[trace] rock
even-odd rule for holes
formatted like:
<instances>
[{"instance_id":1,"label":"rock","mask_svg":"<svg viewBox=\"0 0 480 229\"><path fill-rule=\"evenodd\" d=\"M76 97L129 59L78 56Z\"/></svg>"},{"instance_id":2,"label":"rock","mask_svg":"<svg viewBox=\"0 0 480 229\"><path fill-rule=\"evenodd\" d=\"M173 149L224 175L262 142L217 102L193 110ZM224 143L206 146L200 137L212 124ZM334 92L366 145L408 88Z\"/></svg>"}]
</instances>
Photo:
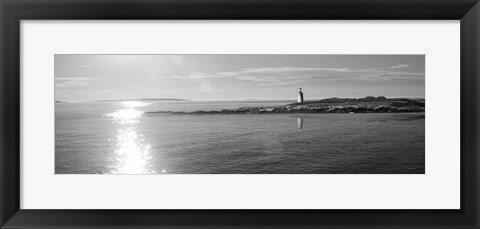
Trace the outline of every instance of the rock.
<instances>
[{"instance_id":1,"label":"rock","mask_svg":"<svg viewBox=\"0 0 480 229\"><path fill-rule=\"evenodd\" d=\"M271 107L243 107L236 109L225 109L218 111L205 111L183 112L162 111L152 112L146 112L146 114L194 114L201 115L210 114L208 115L217 114L272 114L307 113L379 113L402 112L425 112L425 103L415 100L403 98L395 98L389 99L383 96L373 97L373 95L358 99L352 98L332 98L316 101L288 104L283 106Z\"/></svg>"}]
</instances>

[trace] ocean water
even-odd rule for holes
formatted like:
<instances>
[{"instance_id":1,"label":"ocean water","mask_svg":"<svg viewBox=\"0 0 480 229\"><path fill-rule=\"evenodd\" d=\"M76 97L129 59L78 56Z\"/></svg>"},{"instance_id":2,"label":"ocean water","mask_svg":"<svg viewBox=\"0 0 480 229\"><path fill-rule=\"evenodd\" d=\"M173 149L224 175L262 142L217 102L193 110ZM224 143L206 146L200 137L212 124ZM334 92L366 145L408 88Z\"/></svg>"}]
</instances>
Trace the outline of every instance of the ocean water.
<instances>
[{"instance_id":1,"label":"ocean water","mask_svg":"<svg viewBox=\"0 0 480 229\"><path fill-rule=\"evenodd\" d=\"M288 101L206 101L202 102L180 101L117 101L113 102L61 103L55 104L55 174L62 174L423 174L425 170L425 113L335 114L296 114L188 115L146 114L145 111L185 111L230 109L247 106L284 105Z\"/></svg>"}]
</instances>

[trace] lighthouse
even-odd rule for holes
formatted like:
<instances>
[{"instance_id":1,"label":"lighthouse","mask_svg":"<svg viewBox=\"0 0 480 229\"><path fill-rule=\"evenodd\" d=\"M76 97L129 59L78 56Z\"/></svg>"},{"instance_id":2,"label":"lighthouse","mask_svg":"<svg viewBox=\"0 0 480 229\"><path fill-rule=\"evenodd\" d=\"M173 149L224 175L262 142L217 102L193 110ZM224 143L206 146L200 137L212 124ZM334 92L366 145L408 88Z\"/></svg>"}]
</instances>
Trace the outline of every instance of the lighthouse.
<instances>
[{"instance_id":1,"label":"lighthouse","mask_svg":"<svg viewBox=\"0 0 480 229\"><path fill-rule=\"evenodd\" d=\"M297 101L299 103L304 102L303 91L302 93L302 88L299 88L298 96Z\"/></svg>"}]
</instances>

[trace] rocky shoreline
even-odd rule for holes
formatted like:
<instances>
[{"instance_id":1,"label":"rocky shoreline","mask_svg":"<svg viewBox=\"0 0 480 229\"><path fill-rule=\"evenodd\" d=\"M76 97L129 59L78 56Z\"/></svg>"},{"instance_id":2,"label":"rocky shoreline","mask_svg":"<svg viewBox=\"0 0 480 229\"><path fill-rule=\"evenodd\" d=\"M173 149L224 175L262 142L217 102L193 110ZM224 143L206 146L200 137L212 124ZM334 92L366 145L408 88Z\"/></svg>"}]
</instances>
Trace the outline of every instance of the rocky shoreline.
<instances>
[{"instance_id":1,"label":"rocky shoreline","mask_svg":"<svg viewBox=\"0 0 480 229\"><path fill-rule=\"evenodd\" d=\"M191 112L163 111L146 112L146 114L168 114L179 115L183 114L188 115L203 115L226 114L284 114L307 113L394 113L417 112L425 112L425 104L423 99L392 98L367 96L363 98L331 98L314 101L308 101L300 103L294 103L281 106L246 107L242 107L237 109L225 109L218 111L195 111Z\"/></svg>"}]
</instances>

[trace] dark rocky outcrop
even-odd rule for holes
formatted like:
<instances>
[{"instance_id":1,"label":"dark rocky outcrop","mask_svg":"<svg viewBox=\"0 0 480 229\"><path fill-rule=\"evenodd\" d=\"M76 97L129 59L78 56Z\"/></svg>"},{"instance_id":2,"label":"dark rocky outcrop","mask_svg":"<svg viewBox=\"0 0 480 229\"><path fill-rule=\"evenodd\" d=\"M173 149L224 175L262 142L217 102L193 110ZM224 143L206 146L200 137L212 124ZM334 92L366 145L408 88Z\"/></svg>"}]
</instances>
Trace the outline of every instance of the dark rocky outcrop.
<instances>
[{"instance_id":1,"label":"dark rocky outcrop","mask_svg":"<svg viewBox=\"0 0 480 229\"><path fill-rule=\"evenodd\" d=\"M218 111L205 111L183 112L164 111L146 112L150 114L191 114L197 115L230 114L280 114L303 113L385 113L416 112L425 112L425 104L423 100L418 100L403 98L387 98L383 96L376 97L370 96L362 98L331 98L314 101L308 101L300 103L294 103L281 106L249 107L244 107L236 109L226 109Z\"/></svg>"}]
</instances>

